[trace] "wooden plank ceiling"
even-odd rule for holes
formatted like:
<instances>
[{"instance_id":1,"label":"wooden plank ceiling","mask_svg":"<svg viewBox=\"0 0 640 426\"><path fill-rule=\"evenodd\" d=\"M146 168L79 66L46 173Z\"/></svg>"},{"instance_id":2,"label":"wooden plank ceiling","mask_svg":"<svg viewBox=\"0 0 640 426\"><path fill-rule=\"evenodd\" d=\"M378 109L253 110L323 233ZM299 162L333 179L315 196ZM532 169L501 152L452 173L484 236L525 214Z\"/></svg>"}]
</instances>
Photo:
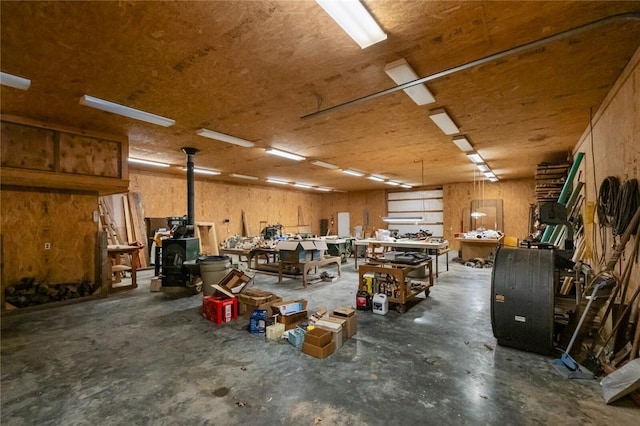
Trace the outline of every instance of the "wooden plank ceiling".
<instances>
[{"instance_id":1,"label":"wooden plank ceiling","mask_svg":"<svg viewBox=\"0 0 640 426\"><path fill-rule=\"evenodd\" d=\"M428 118L429 109L445 107L500 180L532 177L537 163L564 159L589 124L590 107L595 111L640 43L640 23L636 20L609 24L427 83L437 102L419 107L402 91L304 119L306 114L395 86L384 70L385 64L404 57L420 77L425 76L615 14L640 10L637 2L515 2L362 0L388 35L387 40L361 50L314 1L106 2L1 2L1 69L33 80L28 92L1 86L1 112L126 137L130 139L130 156L172 163L179 174L186 161L180 147L189 146L202 150L195 157L196 166L219 169L223 174L211 179L244 183L227 176L231 173L278 178L346 191L385 188L384 184L311 165L311 160L319 160L416 185L431 185L474 180L475 169L462 152ZM83 93L175 119L176 125L165 128L85 107L78 102ZM204 127L256 142L255 148L244 148L196 136L195 130ZM269 146L307 156L303 163L264 154Z\"/></svg>"}]
</instances>

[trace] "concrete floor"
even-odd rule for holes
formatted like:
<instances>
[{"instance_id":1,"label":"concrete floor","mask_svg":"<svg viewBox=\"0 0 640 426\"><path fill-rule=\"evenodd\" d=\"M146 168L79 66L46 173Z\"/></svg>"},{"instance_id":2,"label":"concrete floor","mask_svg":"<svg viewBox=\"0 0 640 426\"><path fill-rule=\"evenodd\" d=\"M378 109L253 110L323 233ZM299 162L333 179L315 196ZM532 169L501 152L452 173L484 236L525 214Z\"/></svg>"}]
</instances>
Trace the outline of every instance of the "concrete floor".
<instances>
[{"instance_id":1,"label":"concrete floor","mask_svg":"<svg viewBox=\"0 0 640 426\"><path fill-rule=\"evenodd\" d=\"M285 342L266 341L264 336L248 334L246 319L218 326L201 317L201 295L174 300L147 290L152 271L141 272L139 289L104 299L35 312L2 317L1 364L1 419L3 425L196 425L200 424L303 425L409 425L414 424L525 425L529 424L638 425L640 412L628 399L613 406L604 405L598 382L570 381L558 375L549 364L550 358L495 345L490 322L490 270L478 270L451 263L449 272L442 272L428 299L421 299L403 315L391 310L386 316L358 311L358 334L324 361L312 358ZM357 276L352 261L344 267L343 278L333 283L317 283L304 290L299 279L289 279L279 286L275 277L257 274L253 286L274 291L286 298L307 298L310 310L354 304Z\"/></svg>"}]
</instances>

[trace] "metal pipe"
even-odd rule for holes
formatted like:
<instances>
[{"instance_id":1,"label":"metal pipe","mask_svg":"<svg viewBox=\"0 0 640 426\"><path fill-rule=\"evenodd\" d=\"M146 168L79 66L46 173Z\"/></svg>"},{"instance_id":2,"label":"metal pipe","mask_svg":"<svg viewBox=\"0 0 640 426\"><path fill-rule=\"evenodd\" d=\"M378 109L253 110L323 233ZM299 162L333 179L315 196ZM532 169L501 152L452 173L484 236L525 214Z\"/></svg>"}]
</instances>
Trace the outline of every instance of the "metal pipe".
<instances>
[{"instance_id":1,"label":"metal pipe","mask_svg":"<svg viewBox=\"0 0 640 426\"><path fill-rule=\"evenodd\" d=\"M308 119L333 110L370 100L402 90L420 84L425 83L499 59L515 54L534 49L548 43L560 40L565 37L602 26L613 22L629 20L640 20L640 12L629 12L610 16L566 30L553 35L490 55L455 67L409 82L387 89L330 107L302 116L301 119Z\"/></svg>"},{"instance_id":2,"label":"metal pipe","mask_svg":"<svg viewBox=\"0 0 640 426\"><path fill-rule=\"evenodd\" d=\"M195 148L183 147L182 150L187 156L187 225L195 225L195 209L194 204L195 197L194 190L194 163L193 158L198 149Z\"/></svg>"}]
</instances>

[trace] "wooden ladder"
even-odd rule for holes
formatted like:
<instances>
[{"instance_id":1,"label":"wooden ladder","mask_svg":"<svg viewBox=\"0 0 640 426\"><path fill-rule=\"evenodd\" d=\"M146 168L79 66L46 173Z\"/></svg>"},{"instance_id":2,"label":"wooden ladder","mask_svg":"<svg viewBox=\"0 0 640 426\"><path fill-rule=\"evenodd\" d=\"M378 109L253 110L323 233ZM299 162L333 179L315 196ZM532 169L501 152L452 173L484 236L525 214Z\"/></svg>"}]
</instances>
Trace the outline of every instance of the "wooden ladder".
<instances>
[{"instance_id":1,"label":"wooden ladder","mask_svg":"<svg viewBox=\"0 0 640 426\"><path fill-rule=\"evenodd\" d=\"M104 204L102 200L99 200L100 222L101 228L106 232L107 238L107 243L110 245L119 245L120 243L115 227L112 222L111 217L108 210Z\"/></svg>"}]
</instances>

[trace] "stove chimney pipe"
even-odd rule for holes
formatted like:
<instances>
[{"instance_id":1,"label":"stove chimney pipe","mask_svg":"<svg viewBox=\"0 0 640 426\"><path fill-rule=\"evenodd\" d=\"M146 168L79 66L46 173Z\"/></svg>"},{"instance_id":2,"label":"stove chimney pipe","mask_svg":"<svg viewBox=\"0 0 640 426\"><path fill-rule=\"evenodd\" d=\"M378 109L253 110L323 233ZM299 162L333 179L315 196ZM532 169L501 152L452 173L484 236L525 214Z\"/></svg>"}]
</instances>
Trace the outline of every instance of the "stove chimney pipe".
<instances>
[{"instance_id":1,"label":"stove chimney pipe","mask_svg":"<svg viewBox=\"0 0 640 426\"><path fill-rule=\"evenodd\" d=\"M194 188L194 165L193 158L198 149L194 148L187 147L183 147L182 150L187 156L187 225L195 225Z\"/></svg>"}]
</instances>

